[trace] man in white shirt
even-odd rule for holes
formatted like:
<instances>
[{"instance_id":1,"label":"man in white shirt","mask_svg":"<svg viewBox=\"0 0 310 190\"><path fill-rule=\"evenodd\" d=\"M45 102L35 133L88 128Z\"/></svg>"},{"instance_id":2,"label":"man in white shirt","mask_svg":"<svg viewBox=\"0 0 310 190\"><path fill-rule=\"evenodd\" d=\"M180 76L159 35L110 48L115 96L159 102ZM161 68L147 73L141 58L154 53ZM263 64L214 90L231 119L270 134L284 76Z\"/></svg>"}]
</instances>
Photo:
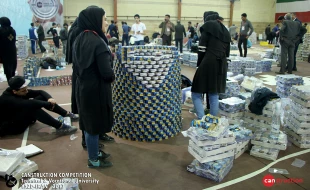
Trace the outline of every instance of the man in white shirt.
<instances>
[{"instance_id":1,"label":"man in white shirt","mask_svg":"<svg viewBox=\"0 0 310 190\"><path fill-rule=\"evenodd\" d=\"M140 22L140 16L137 14L134 16L135 20L136 23L132 25L131 31L133 32L133 36L135 39L135 45L144 45L144 34L143 36L145 29L146 31L146 27L144 23Z\"/></svg>"}]
</instances>

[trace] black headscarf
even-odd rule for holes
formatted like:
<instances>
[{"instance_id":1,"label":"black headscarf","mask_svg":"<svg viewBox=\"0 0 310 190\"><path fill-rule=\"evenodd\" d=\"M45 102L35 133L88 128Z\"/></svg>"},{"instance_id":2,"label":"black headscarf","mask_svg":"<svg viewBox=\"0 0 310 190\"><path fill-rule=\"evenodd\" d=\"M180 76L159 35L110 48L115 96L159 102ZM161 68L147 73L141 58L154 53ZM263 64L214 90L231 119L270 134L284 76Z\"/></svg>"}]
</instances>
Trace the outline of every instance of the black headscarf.
<instances>
[{"instance_id":1,"label":"black headscarf","mask_svg":"<svg viewBox=\"0 0 310 190\"><path fill-rule=\"evenodd\" d=\"M11 49L8 46L16 48L15 46L16 38L16 34L15 30L11 27L11 21L6 17L1 17L0 20L1 27L0 28L0 42L1 40L0 47L0 53L4 53L3 52L6 48ZM12 36L13 36L13 38L9 37Z\"/></svg>"},{"instance_id":2,"label":"black headscarf","mask_svg":"<svg viewBox=\"0 0 310 190\"><path fill-rule=\"evenodd\" d=\"M102 30L102 18L105 14L105 11L101 8L92 6L82 11L79 15L77 23L77 27L82 31L76 38L72 48L73 50L72 56L73 56L74 67L77 71L79 73L83 72L83 70L89 67L95 60L97 55L107 51L110 51L108 47L108 41Z\"/></svg>"},{"instance_id":3,"label":"black headscarf","mask_svg":"<svg viewBox=\"0 0 310 190\"><path fill-rule=\"evenodd\" d=\"M201 33L208 33L215 37L221 41L225 43L230 43L231 39L230 35L226 27L218 20L220 17L218 13L217 12L209 11L204 13L204 20L205 24L200 28Z\"/></svg>"},{"instance_id":4,"label":"black headscarf","mask_svg":"<svg viewBox=\"0 0 310 190\"><path fill-rule=\"evenodd\" d=\"M78 29L77 22L78 24L78 18L76 18L76 19L73 24L72 24L68 34L67 48L66 55L66 62L71 63L72 63L72 47L74 42L76 38L82 31L79 27Z\"/></svg>"},{"instance_id":5,"label":"black headscarf","mask_svg":"<svg viewBox=\"0 0 310 190\"><path fill-rule=\"evenodd\" d=\"M204 23L208 21L209 20L211 20L211 18L210 16L216 17L215 16L217 15L219 18L219 14L216 12L212 11L208 11L206 12L205 12L203 17L204 19ZM212 20L216 20L214 19L212 19Z\"/></svg>"},{"instance_id":6,"label":"black headscarf","mask_svg":"<svg viewBox=\"0 0 310 190\"><path fill-rule=\"evenodd\" d=\"M1 27L11 27L11 23L9 19L10 18L5 17L1 17L0 20Z\"/></svg>"},{"instance_id":7,"label":"black headscarf","mask_svg":"<svg viewBox=\"0 0 310 190\"><path fill-rule=\"evenodd\" d=\"M15 31L11 26L11 20L10 22L9 18L5 17L1 17L0 20L1 27L1 31L2 35L8 35L12 34L13 36L13 32L15 35Z\"/></svg>"},{"instance_id":8,"label":"black headscarf","mask_svg":"<svg viewBox=\"0 0 310 190\"><path fill-rule=\"evenodd\" d=\"M91 6L80 12L78 21L77 26L82 30L90 30L95 31L108 45L108 41L102 30L102 18L105 14L105 11L101 8L95 6Z\"/></svg>"}]
</instances>

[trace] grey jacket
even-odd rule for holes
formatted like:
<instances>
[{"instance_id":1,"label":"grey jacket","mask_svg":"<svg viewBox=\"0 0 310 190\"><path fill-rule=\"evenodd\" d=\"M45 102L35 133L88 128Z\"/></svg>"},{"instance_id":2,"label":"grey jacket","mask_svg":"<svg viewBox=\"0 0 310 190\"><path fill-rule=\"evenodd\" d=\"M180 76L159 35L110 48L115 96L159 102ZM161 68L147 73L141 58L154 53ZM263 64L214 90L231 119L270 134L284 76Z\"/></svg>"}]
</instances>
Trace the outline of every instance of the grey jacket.
<instances>
[{"instance_id":1,"label":"grey jacket","mask_svg":"<svg viewBox=\"0 0 310 190\"><path fill-rule=\"evenodd\" d=\"M183 39L184 37L185 35L186 37L185 27L182 25L178 23L175 27L175 39Z\"/></svg>"},{"instance_id":2,"label":"grey jacket","mask_svg":"<svg viewBox=\"0 0 310 190\"><path fill-rule=\"evenodd\" d=\"M300 40L302 34L301 33L301 25L297 22L296 22L289 20L285 20L282 24L282 26L280 32L281 40L287 39L285 40L291 40L295 43Z\"/></svg>"},{"instance_id":3,"label":"grey jacket","mask_svg":"<svg viewBox=\"0 0 310 190\"><path fill-rule=\"evenodd\" d=\"M253 33L254 29L250 21L248 20L244 21L246 22L241 21L240 32L240 34L245 36L249 36ZM251 28L251 30L249 34L248 33ZM242 30L243 28L244 25L244 30Z\"/></svg>"}]
</instances>

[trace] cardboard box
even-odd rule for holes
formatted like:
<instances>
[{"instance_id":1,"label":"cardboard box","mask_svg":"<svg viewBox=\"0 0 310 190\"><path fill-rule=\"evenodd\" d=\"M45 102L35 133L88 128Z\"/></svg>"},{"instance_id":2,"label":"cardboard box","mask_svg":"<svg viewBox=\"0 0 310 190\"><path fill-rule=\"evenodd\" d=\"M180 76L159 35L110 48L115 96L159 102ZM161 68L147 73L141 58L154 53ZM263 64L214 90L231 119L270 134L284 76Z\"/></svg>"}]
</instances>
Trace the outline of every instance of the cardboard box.
<instances>
[{"instance_id":1,"label":"cardboard box","mask_svg":"<svg viewBox=\"0 0 310 190\"><path fill-rule=\"evenodd\" d=\"M310 144L301 144L289 136L288 135L288 140L298 147L301 148L310 148Z\"/></svg>"},{"instance_id":2,"label":"cardboard box","mask_svg":"<svg viewBox=\"0 0 310 190\"><path fill-rule=\"evenodd\" d=\"M294 133L294 129L288 126L284 128L284 130L287 134L292 136L298 140L301 140L299 141L304 140L310 140L310 135L307 136L309 137L303 137L295 132Z\"/></svg>"},{"instance_id":3,"label":"cardboard box","mask_svg":"<svg viewBox=\"0 0 310 190\"><path fill-rule=\"evenodd\" d=\"M209 151L204 150L204 148L202 147L197 146L193 141L189 140L189 147L191 147L199 156L203 158L217 155L218 154L231 150L235 150L237 147L237 143L235 143L231 145L229 145L225 147L221 147L221 148Z\"/></svg>"},{"instance_id":4,"label":"cardboard box","mask_svg":"<svg viewBox=\"0 0 310 190\"><path fill-rule=\"evenodd\" d=\"M264 153L260 153L251 151L250 154L252 156L259 157L260 158L264 158L265 159L274 161L277 160L278 155L278 153L276 157L273 157L268 155Z\"/></svg>"},{"instance_id":5,"label":"cardboard box","mask_svg":"<svg viewBox=\"0 0 310 190\"><path fill-rule=\"evenodd\" d=\"M203 158L198 155L192 148L188 147L188 152L196 159L201 163L205 163L217 160L223 159L228 157L232 157L234 156L234 152L233 150L227 153L225 153L218 155L207 157Z\"/></svg>"},{"instance_id":6,"label":"cardboard box","mask_svg":"<svg viewBox=\"0 0 310 190\"><path fill-rule=\"evenodd\" d=\"M253 118L255 120L263 120L267 122L267 123L271 123L272 121L272 116L271 118L272 114L270 117L267 117L267 115L257 115L249 112L245 112L244 115L249 118Z\"/></svg>"},{"instance_id":7,"label":"cardboard box","mask_svg":"<svg viewBox=\"0 0 310 190\"><path fill-rule=\"evenodd\" d=\"M198 146L202 147L203 146L215 145L220 144L224 144L233 143L235 140L235 136L227 138L221 138L216 141L199 141L194 137L190 135L189 134L190 139Z\"/></svg>"},{"instance_id":8,"label":"cardboard box","mask_svg":"<svg viewBox=\"0 0 310 190\"><path fill-rule=\"evenodd\" d=\"M284 145L278 145L270 143L266 143L259 141L251 140L251 144L252 144L268 148L276 149L281 150L286 150L287 146L286 144Z\"/></svg>"}]
</instances>

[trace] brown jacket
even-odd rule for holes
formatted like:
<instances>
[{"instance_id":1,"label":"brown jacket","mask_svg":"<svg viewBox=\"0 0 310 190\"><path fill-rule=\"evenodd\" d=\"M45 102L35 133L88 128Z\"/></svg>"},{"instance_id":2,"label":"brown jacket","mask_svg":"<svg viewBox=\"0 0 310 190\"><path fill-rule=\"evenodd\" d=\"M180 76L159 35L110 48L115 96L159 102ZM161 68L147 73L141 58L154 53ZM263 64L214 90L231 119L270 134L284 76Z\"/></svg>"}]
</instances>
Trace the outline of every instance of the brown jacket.
<instances>
[{"instance_id":1,"label":"brown jacket","mask_svg":"<svg viewBox=\"0 0 310 190\"><path fill-rule=\"evenodd\" d=\"M162 22L159 26L159 28L162 28L161 33L161 35L162 37L166 29L166 25L167 23L166 22ZM171 28L171 36L170 34L171 38L172 40L172 32L176 31L175 30L175 25L170 21L168 22L170 22L172 27Z\"/></svg>"}]
</instances>

